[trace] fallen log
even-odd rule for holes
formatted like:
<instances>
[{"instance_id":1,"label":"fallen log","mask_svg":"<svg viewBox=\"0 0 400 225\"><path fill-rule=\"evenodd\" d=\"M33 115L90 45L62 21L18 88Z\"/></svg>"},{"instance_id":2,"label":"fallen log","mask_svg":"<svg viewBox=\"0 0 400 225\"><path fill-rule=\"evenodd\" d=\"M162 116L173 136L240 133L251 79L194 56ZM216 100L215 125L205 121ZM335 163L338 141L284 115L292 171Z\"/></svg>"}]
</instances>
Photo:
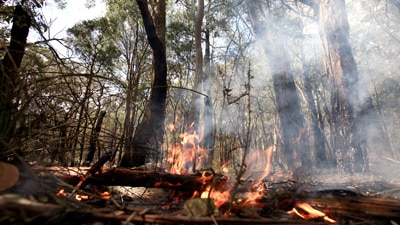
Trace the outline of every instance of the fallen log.
<instances>
[{"instance_id":1,"label":"fallen log","mask_svg":"<svg viewBox=\"0 0 400 225\"><path fill-rule=\"evenodd\" d=\"M216 184L224 183L227 179L224 175L209 173L205 176L199 173L195 174L180 175L163 172L151 171L136 170L120 168L113 168L109 169L102 169L99 173L93 174L89 177L86 178L83 184L103 185L110 186L125 186L136 187L159 188L166 188L175 190L190 191L202 191L213 182ZM55 176L69 184L74 185L78 184L82 179L82 173L83 175L88 168L58 168L60 169L52 167L44 174L45 168L41 167L35 169L40 170L40 174L46 176L51 180L51 176Z\"/></svg>"},{"instance_id":2,"label":"fallen log","mask_svg":"<svg viewBox=\"0 0 400 225\"><path fill-rule=\"evenodd\" d=\"M347 197L342 196L333 198L330 197L314 198L309 201L314 204L320 208L329 210L330 213L333 214L351 217L376 217L395 218L400 219L400 201L398 200L386 198L368 197Z\"/></svg>"},{"instance_id":3,"label":"fallen log","mask_svg":"<svg viewBox=\"0 0 400 225\"><path fill-rule=\"evenodd\" d=\"M393 221L400 222L400 200L390 198L378 197L372 197L359 195L355 196L343 195L328 194L326 190L317 195L313 194L309 195L305 201L314 207L320 209L335 218L342 218L345 220L353 219L358 220L377 220L381 219L387 221Z\"/></svg>"}]
</instances>

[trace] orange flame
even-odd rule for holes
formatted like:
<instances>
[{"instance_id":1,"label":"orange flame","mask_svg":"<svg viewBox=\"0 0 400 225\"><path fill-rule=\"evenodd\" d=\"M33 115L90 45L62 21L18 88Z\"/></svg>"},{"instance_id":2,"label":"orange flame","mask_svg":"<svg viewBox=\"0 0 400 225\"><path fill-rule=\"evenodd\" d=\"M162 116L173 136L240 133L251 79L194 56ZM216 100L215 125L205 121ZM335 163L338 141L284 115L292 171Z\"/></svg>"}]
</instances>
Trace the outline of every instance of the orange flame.
<instances>
[{"instance_id":1,"label":"orange flame","mask_svg":"<svg viewBox=\"0 0 400 225\"><path fill-rule=\"evenodd\" d=\"M248 166L247 171L249 173L253 173L257 171L261 171L261 174L256 176L256 180L250 189L254 191L249 192L241 199L236 200L234 203L240 204L240 207L244 207L250 205L256 207L262 207L258 202L264 195L266 190L265 186L260 186L264 178L270 173L271 169L271 158L274 147L273 144L264 151L254 151L246 161ZM210 198L214 199L214 203L218 208L230 200L232 190L218 191L220 190L211 189L209 185L201 195L200 198ZM223 169L227 166L223 165Z\"/></svg>"},{"instance_id":2,"label":"orange flame","mask_svg":"<svg viewBox=\"0 0 400 225\"><path fill-rule=\"evenodd\" d=\"M254 151L251 155L247 161L248 167L248 171L251 173L257 170L261 170L262 172L261 174L256 177L257 181L253 184L252 189L256 188L259 184L261 184L263 179L270 173L271 169L271 160L272 154L274 147L274 145L270 145L265 151Z\"/></svg>"},{"instance_id":3,"label":"orange flame","mask_svg":"<svg viewBox=\"0 0 400 225\"><path fill-rule=\"evenodd\" d=\"M262 186L259 190L251 192L246 193L246 199L242 205L242 207L244 207L250 205L256 207L259 205L258 200L262 199L262 198L264 195L264 193L266 190L264 186ZM259 206L262 207L262 206L263 205Z\"/></svg>"},{"instance_id":4,"label":"orange flame","mask_svg":"<svg viewBox=\"0 0 400 225\"><path fill-rule=\"evenodd\" d=\"M288 211L288 214L295 215L297 215L302 218L306 220L322 218L326 221L332 223L338 223L333 219L329 218L326 214L320 211L315 209L310 205L307 203L296 203L296 207L297 207L305 211L306 213L307 214L301 213L295 208L294 208L290 211Z\"/></svg>"},{"instance_id":5,"label":"orange flame","mask_svg":"<svg viewBox=\"0 0 400 225\"><path fill-rule=\"evenodd\" d=\"M203 131L202 127L199 131L200 133L193 128L194 124L193 122L191 125L185 127L185 132L179 135L182 141L179 143L175 143L170 147L167 148L167 161L171 166L170 173L177 174L183 174L191 173L196 169L200 169L203 164L208 157L206 149L200 147L199 144L202 141L204 129ZM170 124L169 127L170 131L172 131L176 128L174 124Z\"/></svg>"},{"instance_id":6,"label":"orange flame","mask_svg":"<svg viewBox=\"0 0 400 225\"><path fill-rule=\"evenodd\" d=\"M217 208L221 207L224 204L229 201L231 195L231 191L229 190L221 192L213 189L210 193L211 186L207 187L205 191L201 194L200 198L210 198L214 200L214 203Z\"/></svg>"},{"instance_id":7,"label":"orange flame","mask_svg":"<svg viewBox=\"0 0 400 225\"><path fill-rule=\"evenodd\" d=\"M300 142L301 139L304 132L305 133L306 132L306 128L302 128L299 130L299 134L298 137L297 137L293 140L291 144L292 144L292 145L297 143Z\"/></svg>"}]
</instances>

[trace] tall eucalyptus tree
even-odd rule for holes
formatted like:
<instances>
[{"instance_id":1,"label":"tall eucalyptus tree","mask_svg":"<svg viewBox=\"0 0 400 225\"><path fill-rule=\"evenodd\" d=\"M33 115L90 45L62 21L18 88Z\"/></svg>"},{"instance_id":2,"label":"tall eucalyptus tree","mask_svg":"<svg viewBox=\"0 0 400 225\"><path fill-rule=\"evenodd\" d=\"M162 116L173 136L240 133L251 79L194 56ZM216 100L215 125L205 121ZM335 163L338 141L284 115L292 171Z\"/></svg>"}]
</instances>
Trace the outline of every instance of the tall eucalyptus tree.
<instances>
[{"instance_id":1,"label":"tall eucalyptus tree","mask_svg":"<svg viewBox=\"0 0 400 225\"><path fill-rule=\"evenodd\" d=\"M150 13L149 6L147 0L136 0L139 7L149 43L152 49L153 55L153 74L152 85L150 96L150 102L148 110L145 110L145 116L138 126L138 132L136 132L133 138L133 150L125 153L121 166L139 166L144 164L148 158L152 158L152 160L158 160L159 154L160 143L163 140L167 90L167 67L165 45L165 38L166 16L165 12L166 6L166 1L164 0L157 1L155 0L151 2L153 14Z\"/></svg>"},{"instance_id":2,"label":"tall eucalyptus tree","mask_svg":"<svg viewBox=\"0 0 400 225\"><path fill-rule=\"evenodd\" d=\"M346 8L344 0L323 0L319 1L309 0L299 1L311 7L318 18L319 24L319 31L323 48L323 58L331 90L331 110L333 131L331 135L333 136L333 146L336 156L337 168L344 172L360 172L365 169L368 169L367 153L366 148L367 139L366 126L367 118L376 117L376 112L374 108L370 94L366 88L360 86L357 65L353 55L351 46L349 40L349 26Z\"/></svg>"}]
</instances>

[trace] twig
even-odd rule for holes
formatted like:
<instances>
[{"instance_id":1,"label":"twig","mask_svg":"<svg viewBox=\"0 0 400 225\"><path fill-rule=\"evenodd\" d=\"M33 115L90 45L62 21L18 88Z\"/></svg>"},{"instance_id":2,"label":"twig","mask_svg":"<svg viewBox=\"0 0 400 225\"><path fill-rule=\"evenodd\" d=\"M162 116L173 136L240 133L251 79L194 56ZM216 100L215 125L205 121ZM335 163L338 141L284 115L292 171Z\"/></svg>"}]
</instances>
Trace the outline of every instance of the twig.
<instances>
[{"instance_id":1,"label":"twig","mask_svg":"<svg viewBox=\"0 0 400 225\"><path fill-rule=\"evenodd\" d=\"M107 153L103 154L99 160L94 164L92 166L89 170L85 175L81 177L79 182L69 196L69 197L73 196L76 192L86 180L88 178L92 176L98 172L99 171L101 171L102 166L108 161L110 160L113 155L113 151L108 151Z\"/></svg>"}]
</instances>

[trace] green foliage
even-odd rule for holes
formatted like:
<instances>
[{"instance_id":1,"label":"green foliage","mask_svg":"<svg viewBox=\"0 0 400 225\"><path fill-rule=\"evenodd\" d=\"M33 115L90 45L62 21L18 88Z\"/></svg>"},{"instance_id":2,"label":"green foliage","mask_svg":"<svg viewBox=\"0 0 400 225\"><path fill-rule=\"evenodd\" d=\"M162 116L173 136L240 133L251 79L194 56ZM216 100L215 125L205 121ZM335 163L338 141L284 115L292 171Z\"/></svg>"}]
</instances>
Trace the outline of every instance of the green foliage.
<instances>
[{"instance_id":1,"label":"green foliage","mask_svg":"<svg viewBox=\"0 0 400 225\"><path fill-rule=\"evenodd\" d=\"M112 71L115 64L115 60L120 56L120 52L114 44L107 35L112 34L112 25L107 18L101 18L100 19L90 20L84 21L80 23L75 25L71 28L66 31L71 36L68 41L73 47L75 51L85 63L90 63L95 61L100 70L102 67L110 71Z\"/></svg>"}]
</instances>

